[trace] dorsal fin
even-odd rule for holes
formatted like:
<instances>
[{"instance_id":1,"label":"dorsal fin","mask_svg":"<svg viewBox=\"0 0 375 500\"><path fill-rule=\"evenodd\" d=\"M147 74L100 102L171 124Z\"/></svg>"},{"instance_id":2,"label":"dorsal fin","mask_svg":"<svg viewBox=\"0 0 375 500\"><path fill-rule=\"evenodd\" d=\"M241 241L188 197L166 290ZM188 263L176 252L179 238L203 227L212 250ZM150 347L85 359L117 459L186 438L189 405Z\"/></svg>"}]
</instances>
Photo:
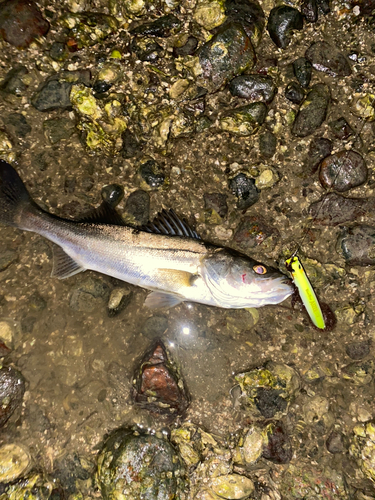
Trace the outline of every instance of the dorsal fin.
<instances>
[{"instance_id":1,"label":"dorsal fin","mask_svg":"<svg viewBox=\"0 0 375 500\"><path fill-rule=\"evenodd\" d=\"M140 229L146 232L166 235L173 236L181 236L188 237L196 239L201 239L199 235L191 228L185 219L180 219L174 211L173 209L166 210L164 209L160 212L159 212L153 220L147 224L142 226Z\"/></svg>"},{"instance_id":2,"label":"dorsal fin","mask_svg":"<svg viewBox=\"0 0 375 500\"><path fill-rule=\"evenodd\" d=\"M109 204L105 201L102 201L101 205L87 213L84 217L78 220L77 222L85 222L98 223L112 225L126 225L120 214Z\"/></svg>"}]
</instances>

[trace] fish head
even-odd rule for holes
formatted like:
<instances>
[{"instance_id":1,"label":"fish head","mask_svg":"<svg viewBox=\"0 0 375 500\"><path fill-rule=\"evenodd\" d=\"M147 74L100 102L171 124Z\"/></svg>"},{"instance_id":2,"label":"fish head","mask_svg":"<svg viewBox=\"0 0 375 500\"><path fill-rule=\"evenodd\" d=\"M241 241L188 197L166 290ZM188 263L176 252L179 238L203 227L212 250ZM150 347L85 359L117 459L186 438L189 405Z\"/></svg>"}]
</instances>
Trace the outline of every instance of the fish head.
<instances>
[{"instance_id":1,"label":"fish head","mask_svg":"<svg viewBox=\"0 0 375 500\"><path fill-rule=\"evenodd\" d=\"M289 278L273 267L267 266L233 250L220 248L215 250L203 260L201 267L201 273L214 298L220 307L234 308L253 307L259 307L282 302L294 292L293 283Z\"/></svg>"}]
</instances>

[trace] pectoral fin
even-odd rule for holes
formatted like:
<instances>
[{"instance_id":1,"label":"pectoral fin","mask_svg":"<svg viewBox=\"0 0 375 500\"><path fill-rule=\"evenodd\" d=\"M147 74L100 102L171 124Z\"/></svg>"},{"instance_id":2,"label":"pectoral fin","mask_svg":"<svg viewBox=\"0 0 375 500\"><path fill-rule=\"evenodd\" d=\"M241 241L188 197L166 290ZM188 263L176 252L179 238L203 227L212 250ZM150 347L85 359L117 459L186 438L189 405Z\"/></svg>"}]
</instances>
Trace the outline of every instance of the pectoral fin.
<instances>
[{"instance_id":1,"label":"pectoral fin","mask_svg":"<svg viewBox=\"0 0 375 500\"><path fill-rule=\"evenodd\" d=\"M147 297L145 301L146 307L150 308L154 308L173 307L180 303L184 301L184 297L177 294L173 294L166 292L156 291L150 293Z\"/></svg>"},{"instance_id":2,"label":"pectoral fin","mask_svg":"<svg viewBox=\"0 0 375 500\"><path fill-rule=\"evenodd\" d=\"M57 245L53 245L53 269L50 277L56 277L60 279L64 279L70 277L86 270L76 262L68 255L65 252L62 248Z\"/></svg>"},{"instance_id":3,"label":"pectoral fin","mask_svg":"<svg viewBox=\"0 0 375 500\"><path fill-rule=\"evenodd\" d=\"M184 289L191 287L196 277L194 274L188 272L169 269L157 269L155 272L160 287L164 288L169 291L160 290L151 292L146 299L145 304L147 307L151 308L172 307L186 300L184 293Z\"/></svg>"}]
</instances>

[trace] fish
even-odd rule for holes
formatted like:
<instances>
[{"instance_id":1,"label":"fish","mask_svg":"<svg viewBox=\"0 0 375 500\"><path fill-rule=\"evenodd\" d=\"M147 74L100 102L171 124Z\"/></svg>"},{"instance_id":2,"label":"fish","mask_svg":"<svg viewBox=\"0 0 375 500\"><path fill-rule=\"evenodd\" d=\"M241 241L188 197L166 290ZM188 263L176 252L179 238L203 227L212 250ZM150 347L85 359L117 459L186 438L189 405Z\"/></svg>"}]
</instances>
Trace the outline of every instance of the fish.
<instances>
[{"instance_id":1,"label":"fish","mask_svg":"<svg viewBox=\"0 0 375 500\"><path fill-rule=\"evenodd\" d=\"M78 221L61 218L42 209L32 199L16 170L4 160L0 160L0 223L43 236L53 244L53 264L51 276L61 279L68 278L86 270L96 271L150 291L144 303L149 308L172 307L182 302L194 302L227 309L254 308L281 303L293 293L294 287L291 280L277 269L265 265L235 250L206 243L190 227L186 222L178 217L173 210L164 210L149 224L140 228L135 228L125 224L119 212L105 202L83 219Z\"/></svg>"}]
</instances>

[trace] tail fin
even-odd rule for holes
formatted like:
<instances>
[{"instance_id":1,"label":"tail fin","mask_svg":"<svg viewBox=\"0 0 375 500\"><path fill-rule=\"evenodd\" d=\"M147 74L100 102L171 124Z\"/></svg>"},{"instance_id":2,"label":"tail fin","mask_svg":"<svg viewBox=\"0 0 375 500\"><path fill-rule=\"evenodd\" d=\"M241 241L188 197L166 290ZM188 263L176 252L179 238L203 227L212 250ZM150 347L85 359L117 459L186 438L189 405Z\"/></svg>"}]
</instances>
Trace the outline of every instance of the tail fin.
<instances>
[{"instance_id":1,"label":"tail fin","mask_svg":"<svg viewBox=\"0 0 375 500\"><path fill-rule=\"evenodd\" d=\"M23 223L29 208L35 210L36 206L32 200L23 182L13 167L3 160L0 160L0 222L14 227L25 228Z\"/></svg>"}]
</instances>

